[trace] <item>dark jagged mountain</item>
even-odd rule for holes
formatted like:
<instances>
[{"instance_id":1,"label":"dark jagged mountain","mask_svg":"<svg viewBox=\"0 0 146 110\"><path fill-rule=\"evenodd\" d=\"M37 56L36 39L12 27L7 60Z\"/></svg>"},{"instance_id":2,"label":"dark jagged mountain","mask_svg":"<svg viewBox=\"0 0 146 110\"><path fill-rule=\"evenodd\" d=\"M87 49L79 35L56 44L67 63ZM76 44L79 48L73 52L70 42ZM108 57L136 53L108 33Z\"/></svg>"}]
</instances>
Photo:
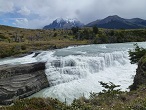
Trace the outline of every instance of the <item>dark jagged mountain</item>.
<instances>
[{"instance_id":1,"label":"dark jagged mountain","mask_svg":"<svg viewBox=\"0 0 146 110\"><path fill-rule=\"evenodd\" d=\"M42 29L55 29L53 28L58 29L69 29L73 27L82 27L85 25L76 19L67 19L59 18L57 19L50 24L43 27L45 28Z\"/></svg>"},{"instance_id":2,"label":"dark jagged mountain","mask_svg":"<svg viewBox=\"0 0 146 110\"><path fill-rule=\"evenodd\" d=\"M146 20L145 20L138 18L134 18L132 19L128 19L129 22L136 24L143 27L146 27Z\"/></svg>"},{"instance_id":3,"label":"dark jagged mountain","mask_svg":"<svg viewBox=\"0 0 146 110\"><path fill-rule=\"evenodd\" d=\"M96 26L100 28L116 29L123 29L121 28L126 29L135 29L142 28L146 28L146 20L140 19L141 18L126 19L120 17L116 15L112 16L109 16L101 20L97 20L86 25L86 27L89 27Z\"/></svg>"},{"instance_id":4,"label":"dark jagged mountain","mask_svg":"<svg viewBox=\"0 0 146 110\"><path fill-rule=\"evenodd\" d=\"M92 27L98 23L99 22L101 21L99 20L97 20L95 21L91 22L85 26L89 27Z\"/></svg>"}]
</instances>

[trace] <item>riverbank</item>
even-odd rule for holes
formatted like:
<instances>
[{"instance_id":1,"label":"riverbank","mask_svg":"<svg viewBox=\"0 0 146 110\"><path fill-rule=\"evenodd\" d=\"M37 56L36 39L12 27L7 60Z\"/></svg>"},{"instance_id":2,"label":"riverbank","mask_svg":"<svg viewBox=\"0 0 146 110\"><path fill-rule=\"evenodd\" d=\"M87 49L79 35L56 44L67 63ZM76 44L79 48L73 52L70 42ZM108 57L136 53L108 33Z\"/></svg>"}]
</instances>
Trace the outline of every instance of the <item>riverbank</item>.
<instances>
[{"instance_id":1,"label":"riverbank","mask_svg":"<svg viewBox=\"0 0 146 110\"><path fill-rule=\"evenodd\" d=\"M84 40L85 41L80 41L72 40L74 41L64 40L51 40L49 41L38 41L30 43L0 43L0 58L3 58L13 56L22 56L20 55L30 53L34 51L45 50L49 50L58 49L74 45L84 45L89 44L89 42Z\"/></svg>"},{"instance_id":2,"label":"riverbank","mask_svg":"<svg viewBox=\"0 0 146 110\"><path fill-rule=\"evenodd\" d=\"M27 109L44 110L42 109L49 110L111 110L109 109L116 110L145 110L146 104L146 88L145 84L146 84L144 79L146 79L145 75L142 74L146 72L146 63L145 57L143 57L138 65L137 71L136 75L134 79L134 87L136 87L135 90L128 92L120 92L120 90L112 90L109 88L116 88L117 86L112 84L108 84L108 86L104 86L107 88L104 91L98 94L96 93L92 93L91 92L89 100L84 97L78 98L80 99L75 99L71 105L67 105L66 102L60 102L59 100L50 98L33 98L29 99L15 100L14 105L7 107L3 107L0 109L5 110L13 110L17 109L22 110ZM141 77L143 80L143 82L141 82Z\"/></svg>"},{"instance_id":3,"label":"riverbank","mask_svg":"<svg viewBox=\"0 0 146 110\"><path fill-rule=\"evenodd\" d=\"M111 29L98 29L98 32L95 33L93 28L86 28L88 27L81 28L77 28L77 30L76 31L72 29L52 29L48 30L38 29L29 29L17 28L13 27L5 26L0 25L0 58L3 58L18 55L27 53L38 50L42 50L55 49L62 48L73 45L77 45L94 44L116 43L133 42L139 42L146 41L146 30L144 29L140 29L134 30L136 29L130 30L126 30L122 29L117 30Z\"/></svg>"},{"instance_id":4,"label":"riverbank","mask_svg":"<svg viewBox=\"0 0 146 110\"><path fill-rule=\"evenodd\" d=\"M72 30L61 30L63 29L57 30L51 30L33 29L29 29L17 28L13 27L5 26L0 25L0 58L3 58L27 53L38 50L46 50L51 49L49 50L61 48L73 45L80 45L89 44L90 42L90 41L85 39L83 40L79 40L75 39L73 33L72 35Z\"/></svg>"}]
</instances>

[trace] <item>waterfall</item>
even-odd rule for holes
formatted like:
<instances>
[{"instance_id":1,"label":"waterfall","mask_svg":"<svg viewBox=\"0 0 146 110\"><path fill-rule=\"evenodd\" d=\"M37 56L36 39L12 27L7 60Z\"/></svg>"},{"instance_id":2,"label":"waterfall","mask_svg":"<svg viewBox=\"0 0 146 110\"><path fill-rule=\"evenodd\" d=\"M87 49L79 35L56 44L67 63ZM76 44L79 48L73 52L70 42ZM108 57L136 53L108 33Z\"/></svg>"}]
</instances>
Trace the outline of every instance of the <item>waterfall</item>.
<instances>
[{"instance_id":1,"label":"waterfall","mask_svg":"<svg viewBox=\"0 0 146 110\"><path fill-rule=\"evenodd\" d=\"M45 71L48 78L49 82L51 86L57 85L63 83L69 82L75 80L82 79L80 78L85 78L90 74L97 74L101 71L103 71L107 68L121 65L125 65L125 64L129 63L128 57L128 53L125 51L114 51L116 52L108 53L100 53L96 55L89 56L83 55L79 55L77 56L71 55L64 57L57 57L53 60L48 60L46 64L46 71Z\"/></svg>"},{"instance_id":2,"label":"waterfall","mask_svg":"<svg viewBox=\"0 0 146 110\"><path fill-rule=\"evenodd\" d=\"M99 92L103 89L99 83L99 81L102 81L107 83L110 81L114 83L114 84L121 85L120 87L123 91L128 90L128 86L132 84L133 80L133 76L135 75L137 66L135 65L130 64L130 63L127 50L119 50L107 52L104 50L106 52L97 52L93 49L85 53L79 50L75 51L74 48L70 48L68 49L70 50L65 49L61 50L58 51L61 53L46 54L42 55L41 58L46 59L45 57L47 57L46 64L46 70L45 70L49 83L51 87L45 89L34 95L32 96L35 97L51 97L59 99L59 100L64 102L66 98L67 103L71 103L72 102L74 98L78 98L84 95L84 96L88 98L90 96L90 92L94 92L98 93ZM79 47L82 51L85 47ZM68 53L71 53L71 49L73 54L68 55ZM105 48L101 48L106 50L105 46L101 46ZM78 47L74 47L77 49L78 49ZM82 54L77 54L79 53L84 53Z\"/></svg>"}]
</instances>

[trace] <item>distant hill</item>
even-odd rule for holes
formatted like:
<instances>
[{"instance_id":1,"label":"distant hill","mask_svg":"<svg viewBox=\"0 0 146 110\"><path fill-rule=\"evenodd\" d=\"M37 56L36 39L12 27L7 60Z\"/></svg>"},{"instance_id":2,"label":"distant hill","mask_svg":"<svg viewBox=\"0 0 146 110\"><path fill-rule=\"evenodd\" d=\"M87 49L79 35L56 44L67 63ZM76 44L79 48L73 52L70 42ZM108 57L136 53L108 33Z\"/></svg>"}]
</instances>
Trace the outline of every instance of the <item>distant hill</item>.
<instances>
[{"instance_id":1,"label":"distant hill","mask_svg":"<svg viewBox=\"0 0 146 110\"><path fill-rule=\"evenodd\" d=\"M86 25L86 27L89 27L96 26L100 28L116 29L123 29L121 28L126 29L135 29L142 28L146 28L146 20L140 19L141 18L126 19L120 17L116 15L112 16L109 16L101 20L97 20Z\"/></svg>"},{"instance_id":2,"label":"distant hill","mask_svg":"<svg viewBox=\"0 0 146 110\"><path fill-rule=\"evenodd\" d=\"M53 28L58 29L69 29L73 27L82 27L85 25L76 19L67 19L59 18L55 20L50 24L43 27L45 28L42 29L55 29Z\"/></svg>"}]
</instances>

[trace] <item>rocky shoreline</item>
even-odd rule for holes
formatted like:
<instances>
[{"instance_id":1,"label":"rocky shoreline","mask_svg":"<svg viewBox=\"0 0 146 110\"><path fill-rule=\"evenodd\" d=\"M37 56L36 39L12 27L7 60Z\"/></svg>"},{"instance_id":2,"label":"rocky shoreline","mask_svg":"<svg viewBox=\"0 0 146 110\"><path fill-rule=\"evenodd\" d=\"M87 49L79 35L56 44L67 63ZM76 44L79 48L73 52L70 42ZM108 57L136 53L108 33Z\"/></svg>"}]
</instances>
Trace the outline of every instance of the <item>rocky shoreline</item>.
<instances>
[{"instance_id":1,"label":"rocky shoreline","mask_svg":"<svg viewBox=\"0 0 146 110\"><path fill-rule=\"evenodd\" d=\"M29 96L49 86L49 83L46 76L45 71L45 63L32 63L30 64L12 65L1 65L0 68L0 105L6 105L11 104L14 100L24 98Z\"/></svg>"},{"instance_id":2,"label":"rocky shoreline","mask_svg":"<svg viewBox=\"0 0 146 110\"><path fill-rule=\"evenodd\" d=\"M47 77L45 73L45 62L40 62L38 63L23 64L15 65L0 65L0 105L8 105L12 103L17 99L21 99L29 96L47 87L49 87L49 83L47 79ZM33 57L35 57L42 52L39 49L38 51L34 51L23 54L12 56L7 58L18 58L23 57L30 54L35 53ZM69 46L65 46L62 48L66 48ZM78 45L72 45L75 46L80 46ZM56 49L55 47L54 49Z\"/></svg>"}]
</instances>

